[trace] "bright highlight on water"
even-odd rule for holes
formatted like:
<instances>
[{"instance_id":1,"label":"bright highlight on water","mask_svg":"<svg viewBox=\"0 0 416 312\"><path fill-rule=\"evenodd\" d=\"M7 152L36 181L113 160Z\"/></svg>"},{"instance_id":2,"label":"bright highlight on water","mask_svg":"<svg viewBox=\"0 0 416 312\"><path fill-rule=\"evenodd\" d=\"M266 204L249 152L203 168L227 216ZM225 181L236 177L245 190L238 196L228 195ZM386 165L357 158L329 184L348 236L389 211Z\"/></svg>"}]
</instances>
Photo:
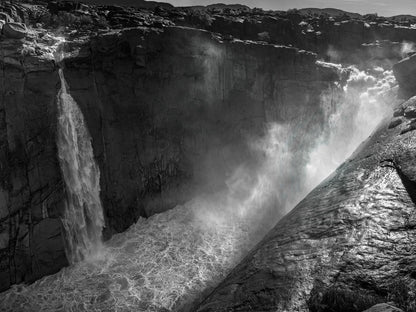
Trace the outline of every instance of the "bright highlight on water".
<instances>
[{"instance_id":1,"label":"bright highlight on water","mask_svg":"<svg viewBox=\"0 0 416 312\"><path fill-rule=\"evenodd\" d=\"M68 92L62 69L60 69L59 74L61 82L61 89L58 96L58 136L57 140L59 160L66 188L66 204L63 222L67 238L67 257L72 264L78 261L96 257L102 248L102 230L105 224L100 197L100 173L99 168L94 159L93 150L91 143L91 138L81 111L77 104Z\"/></svg>"}]
</instances>

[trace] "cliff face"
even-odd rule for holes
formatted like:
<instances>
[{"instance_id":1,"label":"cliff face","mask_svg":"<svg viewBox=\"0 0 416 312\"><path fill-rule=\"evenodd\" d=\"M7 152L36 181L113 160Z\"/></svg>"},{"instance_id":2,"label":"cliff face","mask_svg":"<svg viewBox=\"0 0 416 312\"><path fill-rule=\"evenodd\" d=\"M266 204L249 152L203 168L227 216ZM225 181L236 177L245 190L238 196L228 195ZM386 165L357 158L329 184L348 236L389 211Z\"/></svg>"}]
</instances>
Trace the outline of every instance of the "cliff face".
<instances>
[{"instance_id":1,"label":"cliff face","mask_svg":"<svg viewBox=\"0 0 416 312\"><path fill-rule=\"evenodd\" d=\"M204 13L168 8L151 11L117 7L98 7L66 3L61 6L52 2L47 6L18 6L19 10L6 7L13 19L40 24L21 41L1 36L0 171L0 291L14 283L27 282L57 271L67 264L64 248L64 233L60 219L64 210L64 187L57 157L56 138L56 95L60 87L57 67L53 55L57 43L42 26L54 27L71 24L63 49L65 57L62 63L69 92L81 108L91 134L95 156L101 171L101 195L106 219L105 238L125 230L141 216L149 216L190 200L195 194L216 192L223 189L232 172L241 165L254 169L261 161L246 142L264 136L269 122L290 125L287 138L296 163L306 162L298 146L307 151L322 131L328 115L320 105L322 95L330 97L332 90L340 87L343 78L335 68L316 61L318 57L360 64L389 65L403 55L401 40L416 41L414 27L389 24L382 18L333 19L281 12L269 13L252 11ZM393 300L406 309L414 308L414 258L413 245L415 187L414 156L415 102L413 98L394 113L396 119L382 124L378 132L363 145L358 152L284 218L199 308L200 311L245 311L255 307L263 310L360 311L379 301ZM412 78L415 58L411 57L395 66L395 73L406 97L415 93ZM292 45L317 52L311 52L274 44ZM174 24L199 27L207 30L175 26Z\"/></svg>"},{"instance_id":2,"label":"cliff face","mask_svg":"<svg viewBox=\"0 0 416 312\"><path fill-rule=\"evenodd\" d=\"M358 150L352 158L337 169L335 173L315 189L285 217L275 227L263 240L233 271L196 311L247 311L253 307L262 311L362 311L379 302L394 301L407 311L413 311L416 304L414 270L415 252L413 242L415 238L415 157L414 114L416 98L414 97L405 103L394 113L395 117L382 123L377 131Z\"/></svg>"},{"instance_id":3,"label":"cliff face","mask_svg":"<svg viewBox=\"0 0 416 312\"><path fill-rule=\"evenodd\" d=\"M278 120L287 121L304 119L305 124L312 124L311 133L306 135L311 140L319 131L319 124L324 121L324 114L319 106L321 93L339 78L335 70L315 64L317 55L291 48L241 41L225 42L206 31L171 26L161 31L142 28L114 32L97 37L79 46L68 44L68 48L75 56L80 51L78 56L66 58L65 73L71 93L83 110L93 138L94 148L102 173L102 196L107 218L109 231L123 231L140 215L145 216L174 207L178 203L188 200L198 191L207 190L211 192L222 188L227 175L238 164L251 161L247 138L263 135L265 123Z\"/></svg>"},{"instance_id":4,"label":"cliff face","mask_svg":"<svg viewBox=\"0 0 416 312\"><path fill-rule=\"evenodd\" d=\"M212 192L221 188L231 170L242 163L254 165L256 161L247 145L247 138L264 135L265 123L274 120L303 122L310 131L302 139L306 145L318 134L325 116L319 106L321 93L339 79L336 70L317 64L315 54L291 48L241 41L224 41L208 32L180 27L170 27L163 30L140 28L109 32L93 37L69 38L63 48L68 53L63 65L70 93L82 110L92 136L95 156L101 169L101 193L106 219L105 237L124 230L140 216L147 216L170 208L189 199L198 191ZM48 48L48 34L26 42L8 39L2 41L2 109L3 115L2 170L1 265L2 290L14 283L33 280L41 276L55 272L67 263L64 252L64 233L59 219L63 211L64 189L56 151L56 94L60 87L57 68L53 60L53 47Z\"/></svg>"},{"instance_id":5,"label":"cliff face","mask_svg":"<svg viewBox=\"0 0 416 312\"><path fill-rule=\"evenodd\" d=\"M36 55L27 50L20 40L0 40L1 53L0 64L0 88L1 92L0 113L1 141L0 156L1 170L0 209L0 289L4 290L11 284L26 281L32 281L46 274L54 273L67 263L64 253L61 224L59 217L62 206L63 187L56 155L55 132L56 118L55 99L59 80L53 59ZM38 49L39 54L45 52Z\"/></svg>"}]
</instances>

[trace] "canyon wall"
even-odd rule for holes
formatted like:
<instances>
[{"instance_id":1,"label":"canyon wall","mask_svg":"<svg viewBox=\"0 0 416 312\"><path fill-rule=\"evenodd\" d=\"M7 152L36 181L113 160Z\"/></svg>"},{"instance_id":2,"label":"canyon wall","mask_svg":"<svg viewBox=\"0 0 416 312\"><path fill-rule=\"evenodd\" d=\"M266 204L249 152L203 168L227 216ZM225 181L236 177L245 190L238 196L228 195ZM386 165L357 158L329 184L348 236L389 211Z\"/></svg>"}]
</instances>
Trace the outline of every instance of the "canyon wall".
<instances>
[{"instance_id":1,"label":"canyon wall","mask_svg":"<svg viewBox=\"0 0 416 312\"><path fill-rule=\"evenodd\" d=\"M292 125L296 131L287 136L293 147L308 150L322 131L327 117L320 104L322 93L330 96L333 89L341 88L344 79L336 68L317 61L318 57L341 62L389 66L404 55L402 41L416 41L414 27L393 24L382 18L335 19L307 16L292 12L210 12L202 14L175 8L157 8L151 11L117 7L78 6L67 3L61 7L51 2L48 7L12 5L0 9L16 20L34 24L24 40L0 37L1 58L0 149L1 178L0 201L0 290L7 289L11 284L32 281L44 275L54 273L67 264L64 248L65 240L60 218L63 214L65 193L57 156L56 139L56 97L59 87L58 66L54 60L55 41L43 27L62 30L66 26L65 58L62 64L70 93L82 110L91 134L95 157L101 171L101 195L106 219L105 238L125 230L139 218L167 210L192 198L195 194L213 193L224 188L225 182L239 165L255 168L261 160L250 149L248 142L264 136L269 122ZM412 157L403 156L412 154L413 106L409 101L386 131L386 124L352 160L340 168L333 178L320 186L273 230L269 235L204 303L199 310L232 309L247 309L254 303L266 310L278 307L319 310L318 306L334 307L333 296L341 296L347 303L354 296L353 287L361 288L362 306L397 295L389 290L412 285L412 256L406 253L413 234L411 203L414 194L411 173ZM406 98L413 94L412 72L415 58L411 57L394 68ZM387 265L379 258L396 240L400 241L397 252L404 258ZM360 257L373 264L377 274L372 276ZM377 217L381 212L388 216L380 228ZM413 298L393 297L410 306ZM376 142L388 142L390 151ZM379 201L380 205L376 212L371 203ZM379 160L387 160L387 165L379 166ZM399 203L385 196L399 197ZM306 162L299 153L298 163Z\"/></svg>"},{"instance_id":2,"label":"canyon wall","mask_svg":"<svg viewBox=\"0 0 416 312\"><path fill-rule=\"evenodd\" d=\"M147 216L173 207L190 199L197 192L213 192L222 188L228 175L240 164L253 165L259 161L251 153L247 143L250 138L264 136L267 122L276 121L299 123L305 130L305 135L299 138L304 145L308 145L321 130L325 115L319 106L321 93L333 87L340 78L336 69L316 63L317 55L293 48L237 40L229 42L209 32L182 27L169 27L164 29L138 28L106 32L94 37L68 37L63 47L67 54L63 64L69 92L81 108L91 134L95 157L101 169L101 194L106 220L105 238L126 229L141 216ZM64 252L64 236L60 220L63 210L64 189L57 158L56 141L56 96L60 86L52 49L47 47L48 35L44 33L31 43L8 39L1 42L4 47L10 46L2 56L3 155L3 191L1 227L1 284L3 289L14 283L33 280L43 275L55 272L67 263Z\"/></svg>"},{"instance_id":3,"label":"canyon wall","mask_svg":"<svg viewBox=\"0 0 416 312\"><path fill-rule=\"evenodd\" d=\"M63 186L57 156L57 151L55 142L56 112L55 98L59 85L59 79L53 58L26 54L22 42L13 40L0 40L1 55L0 62L0 124L1 130L0 157L1 171L0 204L0 289L4 290L11 284L24 281L30 282L46 274L54 273L67 263L64 251L61 223L59 217L62 210Z\"/></svg>"},{"instance_id":4,"label":"canyon wall","mask_svg":"<svg viewBox=\"0 0 416 312\"><path fill-rule=\"evenodd\" d=\"M319 131L320 124L324 122L324 115L320 105L320 94L339 78L335 69L315 64L317 55L292 48L240 41L226 42L206 31L180 27L169 27L163 31L141 28L113 32L93 39L85 45L67 45L74 57L65 59L65 73L71 93L84 112L93 138L94 148L102 174L102 196L107 218L108 230L122 231L141 215L145 216L174 207L178 203L188 200L201 191L213 192L224 187L227 175L239 164L252 161L247 143L249 137L263 136L267 122L296 120L310 126L309 143Z\"/></svg>"}]
</instances>

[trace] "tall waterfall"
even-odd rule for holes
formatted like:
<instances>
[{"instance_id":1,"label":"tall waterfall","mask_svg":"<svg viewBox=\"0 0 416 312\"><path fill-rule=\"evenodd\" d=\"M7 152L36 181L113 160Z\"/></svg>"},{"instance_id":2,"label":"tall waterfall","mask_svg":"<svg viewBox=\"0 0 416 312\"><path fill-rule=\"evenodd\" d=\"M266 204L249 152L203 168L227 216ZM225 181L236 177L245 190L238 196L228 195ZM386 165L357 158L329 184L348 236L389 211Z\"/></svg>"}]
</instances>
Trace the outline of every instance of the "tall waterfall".
<instances>
[{"instance_id":1,"label":"tall waterfall","mask_svg":"<svg viewBox=\"0 0 416 312\"><path fill-rule=\"evenodd\" d=\"M58 154L66 189L66 207L63 222L67 237L67 255L70 263L97 256L102 246L102 230L104 226L104 220L103 211L100 199L100 171L94 159L91 138L81 111L77 104L68 92L62 68L59 72L61 83L61 89L58 96Z\"/></svg>"}]
</instances>

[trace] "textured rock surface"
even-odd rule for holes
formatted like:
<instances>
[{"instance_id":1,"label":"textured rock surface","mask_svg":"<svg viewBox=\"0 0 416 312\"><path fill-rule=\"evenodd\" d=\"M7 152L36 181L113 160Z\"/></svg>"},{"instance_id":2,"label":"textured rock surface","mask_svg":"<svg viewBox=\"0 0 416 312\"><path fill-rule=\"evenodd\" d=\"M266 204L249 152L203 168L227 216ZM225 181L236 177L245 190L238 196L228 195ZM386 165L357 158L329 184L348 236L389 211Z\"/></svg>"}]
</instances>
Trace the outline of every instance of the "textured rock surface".
<instances>
[{"instance_id":1,"label":"textured rock surface","mask_svg":"<svg viewBox=\"0 0 416 312\"><path fill-rule=\"evenodd\" d=\"M55 130L56 119L55 100L59 80L51 54L39 45L37 52L43 56L37 54L20 41L8 40L0 40L0 61L0 164L1 168L0 187L0 289L4 290L12 283L31 281L41 276L55 272L66 264L59 218L60 204L63 190L58 163L56 157Z\"/></svg>"},{"instance_id":2,"label":"textured rock surface","mask_svg":"<svg viewBox=\"0 0 416 312\"><path fill-rule=\"evenodd\" d=\"M416 305L414 266L416 254L414 249L415 229L415 165L416 139L413 131L402 133L408 123L414 122L414 118L408 118L406 122L392 129L388 129L388 120L358 149L356 153L331 176L313 191L284 218L200 306L196 311L247 311L253 308L264 311L363 311L378 302L392 301L404 310L413 311ZM413 99L403 104L404 110L416 104Z\"/></svg>"}]
</instances>

